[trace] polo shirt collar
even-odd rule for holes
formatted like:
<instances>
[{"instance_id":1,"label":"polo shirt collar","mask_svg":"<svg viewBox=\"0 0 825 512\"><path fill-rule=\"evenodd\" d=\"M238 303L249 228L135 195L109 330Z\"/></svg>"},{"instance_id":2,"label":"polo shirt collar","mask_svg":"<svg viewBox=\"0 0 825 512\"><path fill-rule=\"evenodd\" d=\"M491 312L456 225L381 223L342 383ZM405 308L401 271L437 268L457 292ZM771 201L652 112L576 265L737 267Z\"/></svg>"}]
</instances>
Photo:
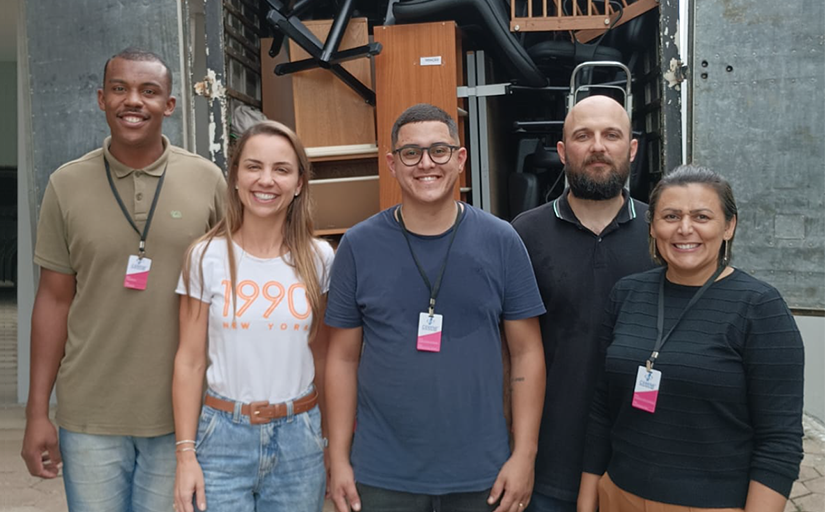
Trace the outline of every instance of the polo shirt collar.
<instances>
[{"instance_id":1,"label":"polo shirt collar","mask_svg":"<svg viewBox=\"0 0 825 512\"><path fill-rule=\"evenodd\" d=\"M561 195L552 202L554 215L559 219L581 226L580 220L576 217L569 203L568 199L569 187L566 187ZM622 188L622 195L624 199L624 205L619 211L613 222L615 223L622 224L636 218L637 214L634 202L630 196L627 188Z\"/></svg>"},{"instance_id":2,"label":"polo shirt collar","mask_svg":"<svg viewBox=\"0 0 825 512\"><path fill-rule=\"evenodd\" d=\"M109 152L109 148L111 141L111 135L104 140L103 147L103 152L104 156L108 162L113 173L118 178L123 178L128 176L136 170L140 170L151 176L160 177L164 170L169 157L170 149L170 144L168 138L162 134L162 139L164 150L161 156L154 162L148 166L142 169L134 169L127 166L120 162Z\"/></svg>"}]
</instances>

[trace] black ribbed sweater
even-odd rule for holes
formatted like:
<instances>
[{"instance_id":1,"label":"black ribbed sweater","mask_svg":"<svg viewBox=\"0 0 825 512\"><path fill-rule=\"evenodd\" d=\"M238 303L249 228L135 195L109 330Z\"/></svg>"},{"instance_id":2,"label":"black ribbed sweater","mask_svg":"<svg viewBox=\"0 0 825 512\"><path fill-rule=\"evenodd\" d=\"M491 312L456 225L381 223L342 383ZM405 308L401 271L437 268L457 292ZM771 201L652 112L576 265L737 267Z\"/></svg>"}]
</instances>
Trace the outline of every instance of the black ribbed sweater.
<instances>
[{"instance_id":1,"label":"black ribbed sweater","mask_svg":"<svg viewBox=\"0 0 825 512\"><path fill-rule=\"evenodd\" d=\"M797 475L802 456L803 346L796 324L783 299L774 288L738 270L713 284L684 317L661 350L655 367L663 373L656 410L653 414L631 407L636 371L650 355L656 336L658 285L663 268L627 277L617 283L611 294L602 339L607 346L604 379L596 391L588 427L584 471L600 475L606 470L619 488L650 500L691 507L744 507L751 479L787 496ZM666 282L664 333L668 331L699 287L684 286Z\"/></svg>"}]
</instances>

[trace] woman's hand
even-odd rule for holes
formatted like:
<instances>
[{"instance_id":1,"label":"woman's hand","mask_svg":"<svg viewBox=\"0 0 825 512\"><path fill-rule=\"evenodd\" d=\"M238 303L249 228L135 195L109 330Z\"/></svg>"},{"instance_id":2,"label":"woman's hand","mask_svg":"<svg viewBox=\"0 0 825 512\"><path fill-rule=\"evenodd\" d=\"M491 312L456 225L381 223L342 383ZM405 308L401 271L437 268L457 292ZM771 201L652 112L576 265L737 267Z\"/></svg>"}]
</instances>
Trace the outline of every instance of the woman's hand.
<instances>
[{"instance_id":1,"label":"woman's hand","mask_svg":"<svg viewBox=\"0 0 825 512\"><path fill-rule=\"evenodd\" d=\"M577 503L577 512L596 512L598 508L598 485L601 477L599 475L583 472L581 477L580 486Z\"/></svg>"},{"instance_id":2,"label":"woman's hand","mask_svg":"<svg viewBox=\"0 0 825 512\"><path fill-rule=\"evenodd\" d=\"M197 460L194 452L189 451L177 453L177 464L175 482L175 507L178 512L194 512L193 501L193 494L199 511L206 511L206 504L203 472Z\"/></svg>"},{"instance_id":3,"label":"woman's hand","mask_svg":"<svg viewBox=\"0 0 825 512\"><path fill-rule=\"evenodd\" d=\"M782 512L785 508L787 500L784 496L770 488L756 481L751 480L749 486L745 508L745 512Z\"/></svg>"}]
</instances>

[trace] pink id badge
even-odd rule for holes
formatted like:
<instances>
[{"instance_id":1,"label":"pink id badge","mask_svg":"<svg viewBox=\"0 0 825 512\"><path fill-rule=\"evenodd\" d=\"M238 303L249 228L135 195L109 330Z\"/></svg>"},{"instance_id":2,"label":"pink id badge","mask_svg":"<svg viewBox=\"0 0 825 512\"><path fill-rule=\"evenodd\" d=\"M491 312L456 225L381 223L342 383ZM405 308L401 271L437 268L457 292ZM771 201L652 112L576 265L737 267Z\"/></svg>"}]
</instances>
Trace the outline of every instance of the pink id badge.
<instances>
[{"instance_id":1,"label":"pink id badge","mask_svg":"<svg viewBox=\"0 0 825 512\"><path fill-rule=\"evenodd\" d=\"M632 403L633 407L647 412L654 413L656 406L661 378L661 372L654 369L649 370L643 365L638 368Z\"/></svg>"},{"instance_id":2,"label":"pink id badge","mask_svg":"<svg viewBox=\"0 0 825 512\"><path fill-rule=\"evenodd\" d=\"M124 283L124 287L139 290L145 290L147 286L149 272L151 265L151 259L144 257L142 259L135 255L130 255L128 261Z\"/></svg>"},{"instance_id":3,"label":"pink id badge","mask_svg":"<svg viewBox=\"0 0 825 512\"><path fill-rule=\"evenodd\" d=\"M422 312L419 317L417 343L417 348L419 351L436 352L440 352L441 344L442 324L443 316L435 313L431 316L426 312Z\"/></svg>"}]
</instances>

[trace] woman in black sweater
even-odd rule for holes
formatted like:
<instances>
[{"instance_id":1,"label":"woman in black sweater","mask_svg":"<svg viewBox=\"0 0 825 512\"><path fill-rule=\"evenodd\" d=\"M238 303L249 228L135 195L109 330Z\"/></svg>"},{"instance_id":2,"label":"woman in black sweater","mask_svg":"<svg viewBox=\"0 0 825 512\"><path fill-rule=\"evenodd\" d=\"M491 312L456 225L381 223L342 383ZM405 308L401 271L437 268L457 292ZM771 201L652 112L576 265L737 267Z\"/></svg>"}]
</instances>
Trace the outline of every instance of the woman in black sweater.
<instances>
[{"instance_id":1,"label":"woman in black sweater","mask_svg":"<svg viewBox=\"0 0 825 512\"><path fill-rule=\"evenodd\" d=\"M579 501L579 511L619 512L648 510L655 501L656 510L734 509L749 512L782 512L802 459L803 346L795 321L776 289L728 265L737 221L737 210L729 183L711 170L683 165L664 177L651 194L649 211L651 255L665 266L618 281L609 300L603 339L606 349L605 373L591 408Z\"/></svg>"}]
</instances>

